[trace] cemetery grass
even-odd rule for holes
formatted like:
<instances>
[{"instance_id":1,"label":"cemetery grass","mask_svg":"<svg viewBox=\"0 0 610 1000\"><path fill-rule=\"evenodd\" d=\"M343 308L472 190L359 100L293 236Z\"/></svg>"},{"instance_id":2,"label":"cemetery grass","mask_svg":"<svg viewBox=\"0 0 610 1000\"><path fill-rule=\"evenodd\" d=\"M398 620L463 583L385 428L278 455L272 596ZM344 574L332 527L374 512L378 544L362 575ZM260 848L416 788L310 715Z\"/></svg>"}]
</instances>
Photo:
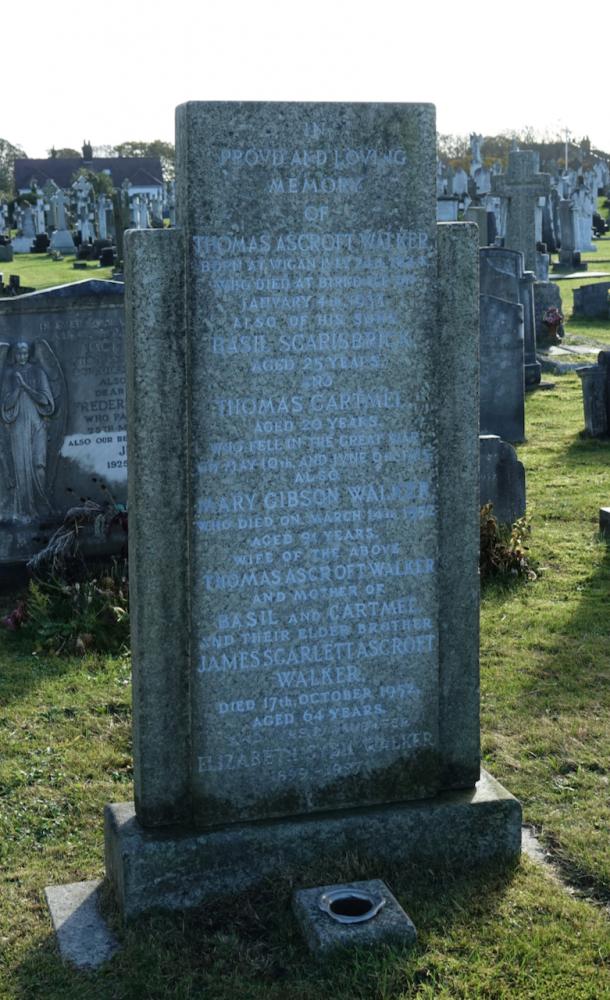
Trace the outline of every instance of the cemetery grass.
<instances>
[{"instance_id":1,"label":"cemetery grass","mask_svg":"<svg viewBox=\"0 0 610 1000\"><path fill-rule=\"evenodd\" d=\"M556 377L557 390L527 396L527 443L518 449L528 475L528 502L532 526L529 551L539 570L535 582L485 588L482 605L482 724L484 763L523 803L525 821L533 825L561 872L586 898L571 894L526 858L515 870L479 869L474 875L376 866L373 874L386 879L417 926L420 941L413 953L358 953L321 968L311 961L290 915L290 875L257 891L189 914L146 918L119 933L124 948L108 966L94 973L76 972L59 961L43 897L43 886L103 877L103 803L131 799L130 691L128 655L55 658L35 651L23 635L0 634L0 998L52 1000L180 1000L208 996L218 1000L313 1000L330 994L338 1000L477 1000L602 1000L610 997L609 941L610 858L608 854L610 756L609 651L610 548L597 535L597 512L610 498L610 443L582 438L582 401L577 376ZM338 869L299 872L297 885L312 885L372 875L355 856Z\"/></svg>"},{"instance_id":2,"label":"cemetery grass","mask_svg":"<svg viewBox=\"0 0 610 1000\"><path fill-rule=\"evenodd\" d=\"M55 261L44 254L16 254L12 262L6 262L0 263L0 270L4 275L5 284L8 285L8 276L12 274L21 276L21 286L38 290L55 286L93 278L100 279L111 279L113 267L100 268L97 261L88 261L86 270L73 269L74 256L65 257L62 261Z\"/></svg>"},{"instance_id":3,"label":"cemetery grass","mask_svg":"<svg viewBox=\"0 0 610 1000\"><path fill-rule=\"evenodd\" d=\"M533 825L554 860L571 883L610 904L610 852L607 845L610 820L610 547L598 534L598 510L610 502L610 441L587 439L583 433L582 391L577 375L556 376L556 391L528 394L526 407L528 443L517 449L526 469L529 517L531 524L530 554L538 567L537 581L516 588L490 587L483 593L481 641L483 751L488 768L524 803L525 820Z\"/></svg>"},{"instance_id":4,"label":"cemetery grass","mask_svg":"<svg viewBox=\"0 0 610 1000\"><path fill-rule=\"evenodd\" d=\"M576 319L572 317L573 309L574 289L585 284L595 284L610 280L610 233L595 240L596 252L582 254L582 260L587 261L590 272L607 272L604 276L596 278L588 278L585 273L582 278L559 281L559 286L561 294L563 311L568 327L565 338L565 346L572 348L577 348L579 344L587 343L597 345L601 348L610 346L610 325L607 320L594 320ZM588 358L582 363L592 363L595 359Z\"/></svg>"}]
</instances>

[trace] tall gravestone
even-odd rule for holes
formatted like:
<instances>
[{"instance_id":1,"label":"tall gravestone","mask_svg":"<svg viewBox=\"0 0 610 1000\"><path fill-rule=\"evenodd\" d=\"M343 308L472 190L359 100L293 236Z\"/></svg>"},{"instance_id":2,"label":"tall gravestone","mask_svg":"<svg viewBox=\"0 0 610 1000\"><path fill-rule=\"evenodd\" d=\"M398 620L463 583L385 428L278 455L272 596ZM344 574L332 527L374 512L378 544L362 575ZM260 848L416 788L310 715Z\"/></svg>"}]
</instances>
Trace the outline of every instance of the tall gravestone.
<instances>
[{"instance_id":1,"label":"tall gravestone","mask_svg":"<svg viewBox=\"0 0 610 1000\"><path fill-rule=\"evenodd\" d=\"M105 483L117 502L126 501L127 481L124 338L124 299L122 283L88 280L0 301L0 564L25 562L41 548L41 542L58 526L67 510L83 495L102 502L109 497L99 484Z\"/></svg>"},{"instance_id":2,"label":"tall gravestone","mask_svg":"<svg viewBox=\"0 0 610 1000\"><path fill-rule=\"evenodd\" d=\"M106 868L126 918L156 906L182 908L229 889L242 888L282 868L355 849L372 858L476 861L488 857L515 857L520 844L519 804L489 777L479 781L478 664L478 560L477 235L475 226L435 224L435 122L431 105L190 103L177 110L178 229L128 233L126 248L135 799L106 809Z\"/></svg>"},{"instance_id":3,"label":"tall gravestone","mask_svg":"<svg viewBox=\"0 0 610 1000\"><path fill-rule=\"evenodd\" d=\"M495 175L492 179L492 193L501 197L507 202L507 216L504 246L508 249L523 252L526 270L535 272L537 265L536 250L537 236L536 229L539 210L539 199L550 195L550 175L538 172L538 155L532 151L513 150L509 154L508 169L506 175Z\"/></svg>"},{"instance_id":4,"label":"tall gravestone","mask_svg":"<svg viewBox=\"0 0 610 1000\"><path fill-rule=\"evenodd\" d=\"M492 247L480 249L480 287L481 293L521 304L523 308L523 350L525 387L538 385L541 378L541 366L537 358L534 293L535 277L534 273L523 269L523 255L518 251Z\"/></svg>"},{"instance_id":5,"label":"tall gravestone","mask_svg":"<svg viewBox=\"0 0 610 1000\"><path fill-rule=\"evenodd\" d=\"M485 435L496 435L508 442L516 443L525 441L525 393L523 355L523 308L521 304L483 293L480 297L480 432Z\"/></svg>"}]
</instances>

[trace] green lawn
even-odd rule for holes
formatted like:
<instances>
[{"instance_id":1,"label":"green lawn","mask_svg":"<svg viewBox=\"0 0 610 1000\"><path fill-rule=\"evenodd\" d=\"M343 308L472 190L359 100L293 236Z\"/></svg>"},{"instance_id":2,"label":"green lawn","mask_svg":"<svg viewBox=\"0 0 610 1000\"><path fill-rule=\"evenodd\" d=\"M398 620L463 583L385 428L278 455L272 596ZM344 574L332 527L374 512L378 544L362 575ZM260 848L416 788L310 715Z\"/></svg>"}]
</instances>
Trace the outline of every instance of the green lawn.
<instances>
[{"instance_id":1,"label":"green lawn","mask_svg":"<svg viewBox=\"0 0 610 1000\"><path fill-rule=\"evenodd\" d=\"M532 528L530 552L539 569L535 582L486 589L482 603L482 735L485 766L522 801L525 816L564 873L587 897L572 896L525 858L516 870L466 874L378 866L374 874L386 879L417 926L420 941L410 956L391 951L358 954L322 968L313 964L290 917L290 879L189 914L142 919L121 934L124 950L104 969L87 975L61 965L56 950L43 897L44 885L101 877L103 873L103 803L131 798L129 657L56 658L36 653L22 635L0 634L0 997L33 1000L317 1000L326 996L341 1000L610 1000L610 849L610 546L597 535L598 507L610 504L610 442L584 439L580 382L574 374L556 377L556 391L527 394L527 442L517 449L527 471L528 507ZM343 868L302 872L299 883L308 885L366 874L352 856Z\"/></svg>"},{"instance_id":2,"label":"green lawn","mask_svg":"<svg viewBox=\"0 0 610 1000\"><path fill-rule=\"evenodd\" d=\"M604 277L590 278L585 275L577 279L563 280L558 282L562 298L563 312L569 327L565 339L566 346L573 347L585 341L599 345L603 347L610 344L610 322L606 320L584 320L572 318L574 289L582 285L610 281L610 233L595 241L597 252L582 254L582 260L588 262L588 268L592 273L599 272L605 272Z\"/></svg>"},{"instance_id":3,"label":"green lawn","mask_svg":"<svg viewBox=\"0 0 610 1000\"><path fill-rule=\"evenodd\" d=\"M97 262L87 262L87 270L78 270L73 267L75 257L66 257L61 261L55 261L43 254L16 254L12 262L0 262L0 271L4 276L4 281L7 285L11 274L20 275L22 286L40 289L87 279L87 278L108 279L112 277L112 267L100 268Z\"/></svg>"}]
</instances>

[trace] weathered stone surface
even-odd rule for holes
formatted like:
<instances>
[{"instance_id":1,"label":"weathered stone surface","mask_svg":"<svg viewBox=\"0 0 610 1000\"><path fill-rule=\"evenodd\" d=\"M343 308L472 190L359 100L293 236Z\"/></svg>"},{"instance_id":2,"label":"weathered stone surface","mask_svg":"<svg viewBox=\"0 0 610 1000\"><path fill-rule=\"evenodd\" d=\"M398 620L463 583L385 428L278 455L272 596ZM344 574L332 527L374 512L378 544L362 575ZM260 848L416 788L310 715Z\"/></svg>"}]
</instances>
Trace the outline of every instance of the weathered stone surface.
<instances>
[{"instance_id":1,"label":"weathered stone surface","mask_svg":"<svg viewBox=\"0 0 610 1000\"><path fill-rule=\"evenodd\" d=\"M203 825L433 793L440 782L436 548L434 451L437 446L434 412L436 269L433 170L433 114L427 107L227 105L187 105L179 111L177 187L187 258L191 470L189 476L192 647L194 654L183 685L190 688L192 768L188 773L195 821ZM320 163L318 185L342 189L327 198L327 210L309 222L311 194L292 194L294 170L299 190L312 185L311 159ZM389 640L380 630L381 590L417 631ZM275 166L251 164L225 142L229 112L244 149L275 148ZM348 620L352 603L369 598L364 619ZM357 149L372 149L366 168ZM138 802L144 806L145 794L138 781ZM399 454L404 476L395 477Z\"/></svg>"},{"instance_id":2,"label":"weathered stone surface","mask_svg":"<svg viewBox=\"0 0 610 1000\"><path fill-rule=\"evenodd\" d=\"M316 861L326 865L333 857L345 861L345 855L356 851L360 857L371 858L371 872L379 861L472 866L485 861L510 862L519 857L521 838L521 806L500 784L484 772L474 789L446 792L430 799L356 811L343 811L282 820L271 823L240 824L209 831L145 830L138 822L131 802L107 806L105 813L106 868L126 921L153 909L181 909L199 905L220 894L242 891L280 870L286 873Z\"/></svg>"},{"instance_id":3,"label":"weathered stone surface","mask_svg":"<svg viewBox=\"0 0 610 1000\"><path fill-rule=\"evenodd\" d=\"M61 956L66 961L81 969L95 969L110 960L119 949L118 941L110 930L99 909L99 889L102 883L98 880L46 887L45 893Z\"/></svg>"},{"instance_id":4,"label":"weathered stone surface","mask_svg":"<svg viewBox=\"0 0 610 1000\"><path fill-rule=\"evenodd\" d=\"M473 225L435 225L435 115L428 105L224 104L187 104L178 111L177 182L179 234L132 233L127 241L131 579L134 599L134 744L137 824L127 807L110 807L107 816L107 868L126 915L158 905L179 906L272 873L292 851L303 857L303 835L323 857L343 829L366 845L379 828L351 815L354 808L388 809L388 803L427 799L434 816L440 790L473 786L479 774L478 671L478 366L477 234ZM462 799L465 845L476 858L486 849L485 821L470 799ZM506 822L503 853L513 814L495 806L486 815L491 825ZM419 851L416 829L401 851ZM404 823L393 844L409 835Z\"/></svg>"},{"instance_id":5,"label":"weathered stone surface","mask_svg":"<svg viewBox=\"0 0 610 1000\"><path fill-rule=\"evenodd\" d=\"M103 502L111 494L118 503L125 501L127 470L126 443L123 285L114 282L86 281L0 301L0 562L26 562L82 495Z\"/></svg>"},{"instance_id":6,"label":"weathered stone surface","mask_svg":"<svg viewBox=\"0 0 610 1000\"><path fill-rule=\"evenodd\" d=\"M480 744L479 709L479 595L478 564L479 543L478 480L479 360L479 298L477 294L478 244L476 229L472 224L459 223L454 225L439 225L437 230L439 298L437 326L443 363L439 373L439 394L443 401L439 414L439 546L443 556L439 566L439 635L440 697L439 713L443 788L461 788L474 784L479 776ZM460 532L454 531L457 517L461 526Z\"/></svg>"},{"instance_id":7,"label":"weathered stone surface","mask_svg":"<svg viewBox=\"0 0 610 1000\"><path fill-rule=\"evenodd\" d=\"M579 367L576 371L581 380L582 387L585 430L591 437L602 437L608 434L609 428L607 406L607 378L605 369L600 364Z\"/></svg>"},{"instance_id":8,"label":"weathered stone surface","mask_svg":"<svg viewBox=\"0 0 610 1000\"><path fill-rule=\"evenodd\" d=\"M187 533L187 391L185 326L184 322L183 235L178 230L156 230L126 233L126 288L128 415L128 442L130 458L129 494L130 612L133 679L135 801L143 824L153 825L190 819L189 756L188 632Z\"/></svg>"},{"instance_id":9,"label":"weathered stone surface","mask_svg":"<svg viewBox=\"0 0 610 1000\"><path fill-rule=\"evenodd\" d=\"M524 377L526 387L539 384L541 375L541 368L536 355L536 340L534 294L535 274L530 271L523 271L523 255L517 251L491 247L480 249L480 295L488 295L514 302L520 302L523 307L524 339Z\"/></svg>"},{"instance_id":10,"label":"weathered stone surface","mask_svg":"<svg viewBox=\"0 0 610 1000\"><path fill-rule=\"evenodd\" d=\"M495 435L512 442L520 442L524 440L525 391L523 357L523 307L518 303L482 294L480 298L480 429L482 434Z\"/></svg>"},{"instance_id":11,"label":"weathered stone surface","mask_svg":"<svg viewBox=\"0 0 610 1000\"><path fill-rule=\"evenodd\" d=\"M525 470L523 464L518 460L516 452L512 445L494 435L481 435L480 440L480 505L493 503L493 514L500 523L511 524L526 514L526 493Z\"/></svg>"},{"instance_id":12,"label":"weathered stone surface","mask_svg":"<svg viewBox=\"0 0 610 1000\"><path fill-rule=\"evenodd\" d=\"M296 891L293 897L293 912L312 953L322 958L340 949L359 947L370 948L385 944L406 948L411 947L416 943L417 933L414 924L384 882L378 879L315 887ZM377 902L383 899L384 905L372 918L364 922L350 924L338 923L327 913L320 909L320 896L336 891L353 891L366 894Z\"/></svg>"},{"instance_id":13,"label":"weathered stone surface","mask_svg":"<svg viewBox=\"0 0 610 1000\"><path fill-rule=\"evenodd\" d=\"M536 214L539 210L538 201L541 197L548 197L550 193L550 174L538 173L539 155L532 151L511 150L509 154L508 170L506 175L496 175L492 177L492 193L503 198L508 202L505 241L505 248L523 253L526 269L535 272L536 266Z\"/></svg>"}]
</instances>

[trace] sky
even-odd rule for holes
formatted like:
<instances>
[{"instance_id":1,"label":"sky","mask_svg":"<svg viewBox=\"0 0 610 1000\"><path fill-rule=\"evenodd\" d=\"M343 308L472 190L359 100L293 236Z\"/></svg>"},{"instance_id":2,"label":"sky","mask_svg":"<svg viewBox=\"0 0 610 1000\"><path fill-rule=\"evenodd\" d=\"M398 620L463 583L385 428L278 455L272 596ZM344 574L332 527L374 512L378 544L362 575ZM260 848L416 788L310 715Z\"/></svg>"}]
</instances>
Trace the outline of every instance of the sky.
<instances>
[{"instance_id":1,"label":"sky","mask_svg":"<svg viewBox=\"0 0 610 1000\"><path fill-rule=\"evenodd\" d=\"M607 110L607 0L590 0L580 5L565 0L468 3L457 0L207 0L107 0L55 7L46 0L27 0L28 17L13 28L2 55L3 85L0 137L22 147L29 157L44 157L52 146L79 148L86 139L95 146L133 140L174 140L174 107L187 100L279 100L424 101L436 104L438 132L494 134L527 126L557 134L567 127L576 139L588 134L593 144L610 152L610 115Z\"/></svg>"}]
</instances>

